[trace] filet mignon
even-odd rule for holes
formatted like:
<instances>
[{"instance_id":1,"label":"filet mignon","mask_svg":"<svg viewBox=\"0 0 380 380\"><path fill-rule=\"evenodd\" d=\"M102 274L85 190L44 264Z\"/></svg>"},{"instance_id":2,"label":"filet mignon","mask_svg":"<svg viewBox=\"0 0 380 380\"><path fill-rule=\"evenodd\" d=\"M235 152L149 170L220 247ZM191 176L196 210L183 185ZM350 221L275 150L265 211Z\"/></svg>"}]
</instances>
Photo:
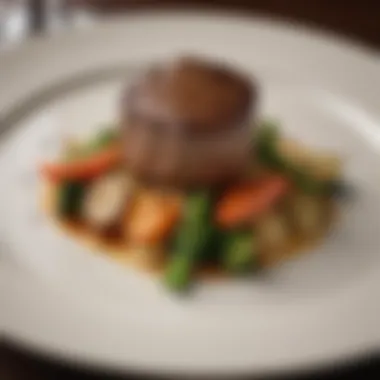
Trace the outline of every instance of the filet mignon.
<instances>
[{"instance_id":1,"label":"filet mignon","mask_svg":"<svg viewBox=\"0 0 380 380\"><path fill-rule=\"evenodd\" d=\"M123 95L121 123L127 168L137 179L169 186L182 187L214 186L240 175L246 168L249 158L249 144L251 132L251 121L254 116L257 95L256 86L245 76L223 65L195 58L182 58L165 65L152 67L127 88Z\"/></svg>"}]
</instances>

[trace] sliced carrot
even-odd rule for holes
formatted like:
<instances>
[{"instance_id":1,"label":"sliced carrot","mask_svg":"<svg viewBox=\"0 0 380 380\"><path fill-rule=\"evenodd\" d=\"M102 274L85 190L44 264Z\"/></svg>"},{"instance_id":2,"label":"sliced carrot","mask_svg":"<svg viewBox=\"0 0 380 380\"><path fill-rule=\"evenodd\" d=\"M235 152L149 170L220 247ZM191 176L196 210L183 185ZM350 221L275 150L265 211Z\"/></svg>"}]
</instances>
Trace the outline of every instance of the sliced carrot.
<instances>
[{"instance_id":1,"label":"sliced carrot","mask_svg":"<svg viewBox=\"0 0 380 380\"><path fill-rule=\"evenodd\" d=\"M132 210L126 214L124 232L127 240L134 244L143 245L153 245L158 244L164 241L172 230L179 219L181 211L181 203L179 198L160 194L153 192L147 191L138 195Z\"/></svg>"},{"instance_id":2,"label":"sliced carrot","mask_svg":"<svg viewBox=\"0 0 380 380\"><path fill-rule=\"evenodd\" d=\"M290 184L287 179L282 176L276 175L271 175L262 179L250 181L231 188L223 195L217 204L215 217L218 224L222 227L227 228L234 227L244 222L257 220L261 216L270 209L272 205L284 195L290 189Z\"/></svg>"},{"instance_id":3,"label":"sliced carrot","mask_svg":"<svg viewBox=\"0 0 380 380\"><path fill-rule=\"evenodd\" d=\"M46 163L42 165L41 170L42 175L48 179L56 182L64 180L85 180L94 178L102 174L121 162L122 158L122 152L119 146L114 145L89 157L82 158L74 161L57 163Z\"/></svg>"}]
</instances>

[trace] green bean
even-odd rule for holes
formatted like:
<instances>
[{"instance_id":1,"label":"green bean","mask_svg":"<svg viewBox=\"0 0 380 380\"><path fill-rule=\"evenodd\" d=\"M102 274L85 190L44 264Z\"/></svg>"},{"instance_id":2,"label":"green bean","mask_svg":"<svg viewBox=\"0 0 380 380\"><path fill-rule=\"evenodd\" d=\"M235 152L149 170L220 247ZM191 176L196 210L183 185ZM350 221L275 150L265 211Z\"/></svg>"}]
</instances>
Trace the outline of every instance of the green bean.
<instances>
[{"instance_id":1,"label":"green bean","mask_svg":"<svg viewBox=\"0 0 380 380\"><path fill-rule=\"evenodd\" d=\"M234 273L246 273L257 267L257 250L255 242L255 238L252 231L234 231L227 239L222 258L223 267L229 272Z\"/></svg>"},{"instance_id":2,"label":"green bean","mask_svg":"<svg viewBox=\"0 0 380 380\"><path fill-rule=\"evenodd\" d=\"M73 218L78 217L83 202L85 191L85 187L82 183L74 182L68 182L61 184L58 190L58 198L57 211L59 216L65 218Z\"/></svg>"},{"instance_id":3,"label":"green bean","mask_svg":"<svg viewBox=\"0 0 380 380\"><path fill-rule=\"evenodd\" d=\"M331 187L330 183L314 178L302 168L294 164L289 162L286 158L281 156L277 150L276 146L280 137L277 125L273 122L265 122L259 129L255 142L255 146L256 158L264 165L285 175L294 182L295 186L305 193L313 195L324 194L329 195Z\"/></svg>"}]
</instances>

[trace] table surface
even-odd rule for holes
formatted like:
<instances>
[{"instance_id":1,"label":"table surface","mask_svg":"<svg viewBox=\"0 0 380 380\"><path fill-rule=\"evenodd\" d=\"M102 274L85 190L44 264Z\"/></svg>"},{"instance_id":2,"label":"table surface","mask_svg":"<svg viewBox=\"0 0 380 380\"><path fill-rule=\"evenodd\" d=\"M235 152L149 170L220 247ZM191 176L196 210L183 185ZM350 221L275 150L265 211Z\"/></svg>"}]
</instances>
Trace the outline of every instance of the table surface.
<instances>
[{"instance_id":1,"label":"table surface","mask_svg":"<svg viewBox=\"0 0 380 380\"><path fill-rule=\"evenodd\" d=\"M117 12L144 7L154 7L159 8L168 7L198 6L210 8L211 3L213 7L222 8L231 8L239 10L246 10L254 14L264 14L318 27L343 35L378 51L380 50L380 0L374 0L320 0L316 1L296 0L283 1L279 0L221 0L217 1L197 0L193 1L179 0L68 0L71 6L90 6L90 9L96 12ZM138 378L132 375L125 377L109 376L105 374L96 374L77 368L72 368L43 358L8 343L0 346L0 380L56 380L67 379L71 380L130 379ZM361 378L366 379L380 379L380 355L375 355L366 359L335 370L304 377L288 377L289 379L300 378L317 378L341 380ZM42 0L27 0L31 19L30 25L33 31L41 31L44 24L44 17L41 13ZM67 18L67 7L62 8Z\"/></svg>"},{"instance_id":2,"label":"table surface","mask_svg":"<svg viewBox=\"0 0 380 380\"><path fill-rule=\"evenodd\" d=\"M88 369L78 368L63 363L59 363L49 360L18 347L13 346L7 343L0 348L0 379L3 380L106 380L129 380L154 379L154 377L133 375L125 376L106 373L95 373ZM290 375L279 377L247 377L246 380L306 380L313 379L336 380L348 380L361 378L365 380L379 380L380 376L380 358L377 353L354 362L336 368L321 370L317 373L297 375Z\"/></svg>"}]
</instances>

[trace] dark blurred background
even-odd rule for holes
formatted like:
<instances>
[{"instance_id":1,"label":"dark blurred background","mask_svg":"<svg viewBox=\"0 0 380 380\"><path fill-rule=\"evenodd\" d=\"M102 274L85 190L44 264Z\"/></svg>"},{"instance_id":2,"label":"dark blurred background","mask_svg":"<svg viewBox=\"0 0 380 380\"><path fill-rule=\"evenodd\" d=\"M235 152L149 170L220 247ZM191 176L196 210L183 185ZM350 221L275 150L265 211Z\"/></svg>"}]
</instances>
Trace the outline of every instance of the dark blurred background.
<instances>
[{"instance_id":1,"label":"dark blurred background","mask_svg":"<svg viewBox=\"0 0 380 380\"><path fill-rule=\"evenodd\" d=\"M188 8L233 10L247 14L268 16L329 31L360 44L379 53L380 49L380 0L0 0L0 47L14 44L32 34L64 32L67 28L80 27L93 27L105 14L136 11L142 9ZM3 342L0 348L0 380L58 380L65 379L72 380L133 379L138 378L132 374L122 377L111 377L106 374L94 374L85 369L75 368L52 361L27 351L8 342ZM338 368L324 370L317 373L287 376L287 379L306 379L310 378L333 379L380 379L380 355L375 354Z\"/></svg>"},{"instance_id":2,"label":"dark blurred background","mask_svg":"<svg viewBox=\"0 0 380 380\"><path fill-rule=\"evenodd\" d=\"M329 30L373 47L380 49L380 5L378 0L51 0L52 3L60 4L59 7L68 15L72 9L78 8L86 9L100 14L150 8L150 9L181 8L195 7L199 8L235 10L274 17L309 25ZM29 0L30 7L35 9L36 13L40 13L46 0ZM36 16L37 25L42 17Z\"/></svg>"}]
</instances>

